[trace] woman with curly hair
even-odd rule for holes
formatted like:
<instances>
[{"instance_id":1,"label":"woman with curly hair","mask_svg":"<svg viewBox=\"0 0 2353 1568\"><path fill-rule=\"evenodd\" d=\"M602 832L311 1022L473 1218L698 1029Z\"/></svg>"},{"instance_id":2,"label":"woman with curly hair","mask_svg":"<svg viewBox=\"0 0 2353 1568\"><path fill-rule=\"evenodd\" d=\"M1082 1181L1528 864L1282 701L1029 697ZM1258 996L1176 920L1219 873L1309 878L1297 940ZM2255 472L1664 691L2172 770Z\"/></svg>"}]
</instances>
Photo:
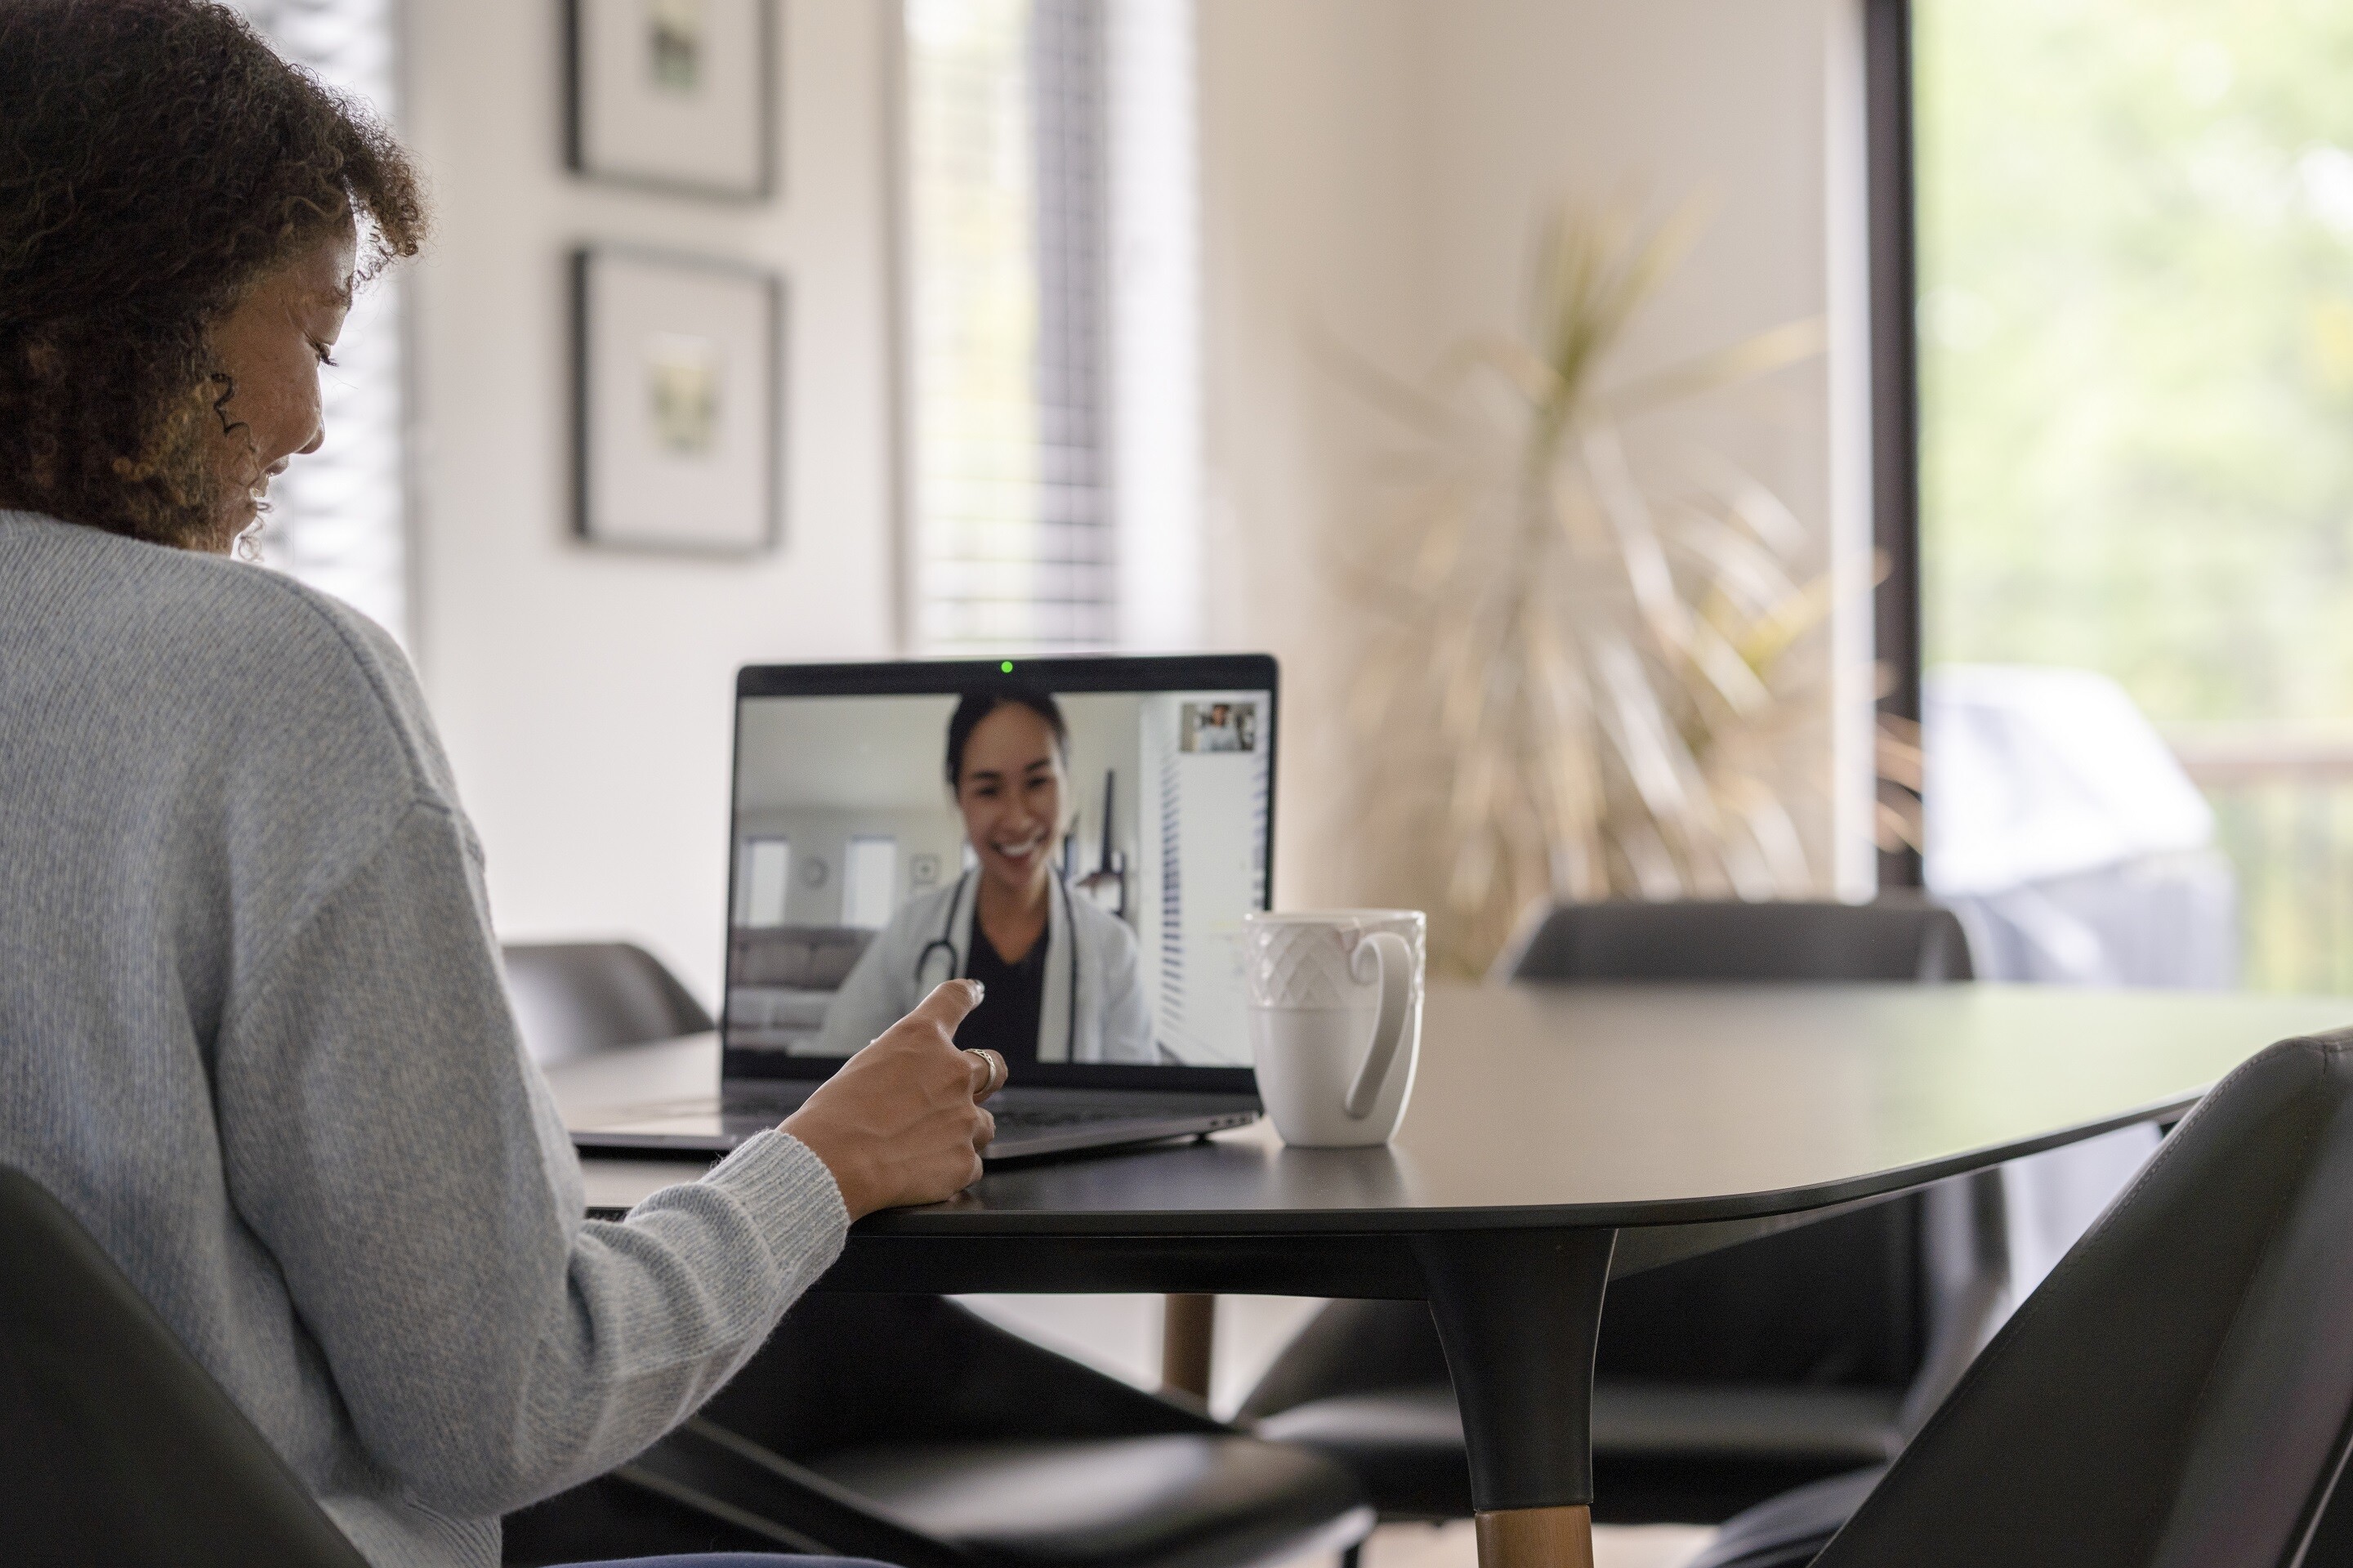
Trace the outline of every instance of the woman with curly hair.
<instances>
[{"instance_id":1,"label":"woman with curly hair","mask_svg":"<svg viewBox=\"0 0 2353 1568\"><path fill-rule=\"evenodd\" d=\"M367 115L279 59L231 11L203 0L4 0L0 38L0 1162L27 1173L69 1208L373 1563L486 1567L499 1560L499 1516L610 1468L689 1415L758 1347L786 1306L832 1262L849 1220L883 1205L943 1199L975 1178L1001 1066L952 1044L974 997L965 981L941 987L776 1130L616 1224L585 1223L579 1169L505 1002L476 845L409 667L379 630L330 599L227 556L278 472L322 440L318 384L357 282L418 249L427 225L416 174Z\"/></svg>"}]
</instances>

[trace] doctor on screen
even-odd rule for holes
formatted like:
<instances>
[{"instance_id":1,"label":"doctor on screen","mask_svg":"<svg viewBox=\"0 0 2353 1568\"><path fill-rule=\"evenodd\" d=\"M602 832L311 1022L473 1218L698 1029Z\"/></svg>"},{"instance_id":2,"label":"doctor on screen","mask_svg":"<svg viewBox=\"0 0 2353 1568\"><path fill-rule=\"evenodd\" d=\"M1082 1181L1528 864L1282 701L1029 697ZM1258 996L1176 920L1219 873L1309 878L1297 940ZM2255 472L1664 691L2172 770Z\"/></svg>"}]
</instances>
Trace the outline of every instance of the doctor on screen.
<instances>
[{"instance_id":1,"label":"doctor on screen","mask_svg":"<svg viewBox=\"0 0 2353 1568\"><path fill-rule=\"evenodd\" d=\"M849 1055L890 1027L942 981L961 976L982 981L986 998L956 1031L959 1047L997 1049L1009 1062L1152 1064L1159 1059L1140 979L1135 938L1123 920L1071 892L1053 860L1068 822L1068 730L1059 706L1047 693L1008 682L965 696L949 721L944 770L976 864L944 887L911 898L868 947L828 1008L815 1054Z\"/></svg>"}]
</instances>

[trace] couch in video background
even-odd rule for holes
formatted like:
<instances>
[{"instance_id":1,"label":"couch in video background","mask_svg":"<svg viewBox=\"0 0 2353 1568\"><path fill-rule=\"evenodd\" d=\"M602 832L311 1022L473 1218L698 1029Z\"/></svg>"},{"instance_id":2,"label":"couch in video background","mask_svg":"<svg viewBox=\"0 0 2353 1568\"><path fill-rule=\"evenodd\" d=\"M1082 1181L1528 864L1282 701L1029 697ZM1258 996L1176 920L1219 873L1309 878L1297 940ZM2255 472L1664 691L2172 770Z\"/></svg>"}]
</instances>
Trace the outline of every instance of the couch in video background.
<instances>
[{"instance_id":1,"label":"couch in video background","mask_svg":"<svg viewBox=\"0 0 2353 1568\"><path fill-rule=\"evenodd\" d=\"M732 930L729 972L733 981L727 999L727 1044L732 1048L805 1054L814 1045L833 997L876 933L870 929L840 926L775 926L755 927L739 927Z\"/></svg>"}]
</instances>

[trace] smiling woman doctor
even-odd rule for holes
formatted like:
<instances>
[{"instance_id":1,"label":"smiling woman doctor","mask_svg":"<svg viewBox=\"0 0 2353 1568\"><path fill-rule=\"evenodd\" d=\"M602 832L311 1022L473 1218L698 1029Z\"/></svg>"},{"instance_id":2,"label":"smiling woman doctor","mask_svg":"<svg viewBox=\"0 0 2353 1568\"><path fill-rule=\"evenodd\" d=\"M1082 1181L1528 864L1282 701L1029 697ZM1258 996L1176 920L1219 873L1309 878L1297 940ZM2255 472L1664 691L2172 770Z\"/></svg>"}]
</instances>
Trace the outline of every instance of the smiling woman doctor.
<instances>
[{"instance_id":1,"label":"smiling woman doctor","mask_svg":"<svg viewBox=\"0 0 2353 1568\"><path fill-rule=\"evenodd\" d=\"M960 703L948 724L945 774L976 863L949 885L909 899L869 946L829 1007L815 1052L848 1056L905 1014L933 986L959 976L982 982L985 999L958 1029L959 1046L997 1050L1015 1067L1029 1062L1149 1065L1160 1060L1140 981L1135 939L1124 922L1071 892L1053 860L1068 825L1068 729L1059 706L1048 693L1009 683L970 693Z\"/></svg>"}]
</instances>

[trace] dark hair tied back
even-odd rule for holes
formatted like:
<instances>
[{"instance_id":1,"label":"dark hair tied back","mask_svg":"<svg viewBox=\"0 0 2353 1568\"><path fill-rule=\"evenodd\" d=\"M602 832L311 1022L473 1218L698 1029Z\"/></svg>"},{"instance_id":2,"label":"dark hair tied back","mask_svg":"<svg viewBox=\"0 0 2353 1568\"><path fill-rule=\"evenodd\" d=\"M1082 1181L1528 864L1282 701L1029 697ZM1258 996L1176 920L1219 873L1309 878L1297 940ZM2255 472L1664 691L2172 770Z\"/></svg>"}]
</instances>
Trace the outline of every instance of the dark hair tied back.
<instances>
[{"instance_id":1,"label":"dark hair tied back","mask_svg":"<svg viewBox=\"0 0 2353 1568\"><path fill-rule=\"evenodd\" d=\"M1029 709L1044 721L1053 736L1058 752L1067 758L1069 745L1068 726L1056 700L1049 692L1025 683L1008 681L990 683L967 692L952 715L946 736L945 778L952 791L960 786L963 758L971 736L984 719L1002 706L1018 705Z\"/></svg>"},{"instance_id":2,"label":"dark hair tied back","mask_svg":"<svg viewBox=\"0 0 2353 1568\"><path fill-rule=\"evenodd\" d=\"M231 389L207 350L207 330L257 280L347 223L359 227L363 276L418 249L427 220L417 178L403 152L367 112L277 56L234 11L207 0L5 0L0 6L0 503L168 545L206 543L215 515L204 457Z\"/></svg>"}]
</instances>

